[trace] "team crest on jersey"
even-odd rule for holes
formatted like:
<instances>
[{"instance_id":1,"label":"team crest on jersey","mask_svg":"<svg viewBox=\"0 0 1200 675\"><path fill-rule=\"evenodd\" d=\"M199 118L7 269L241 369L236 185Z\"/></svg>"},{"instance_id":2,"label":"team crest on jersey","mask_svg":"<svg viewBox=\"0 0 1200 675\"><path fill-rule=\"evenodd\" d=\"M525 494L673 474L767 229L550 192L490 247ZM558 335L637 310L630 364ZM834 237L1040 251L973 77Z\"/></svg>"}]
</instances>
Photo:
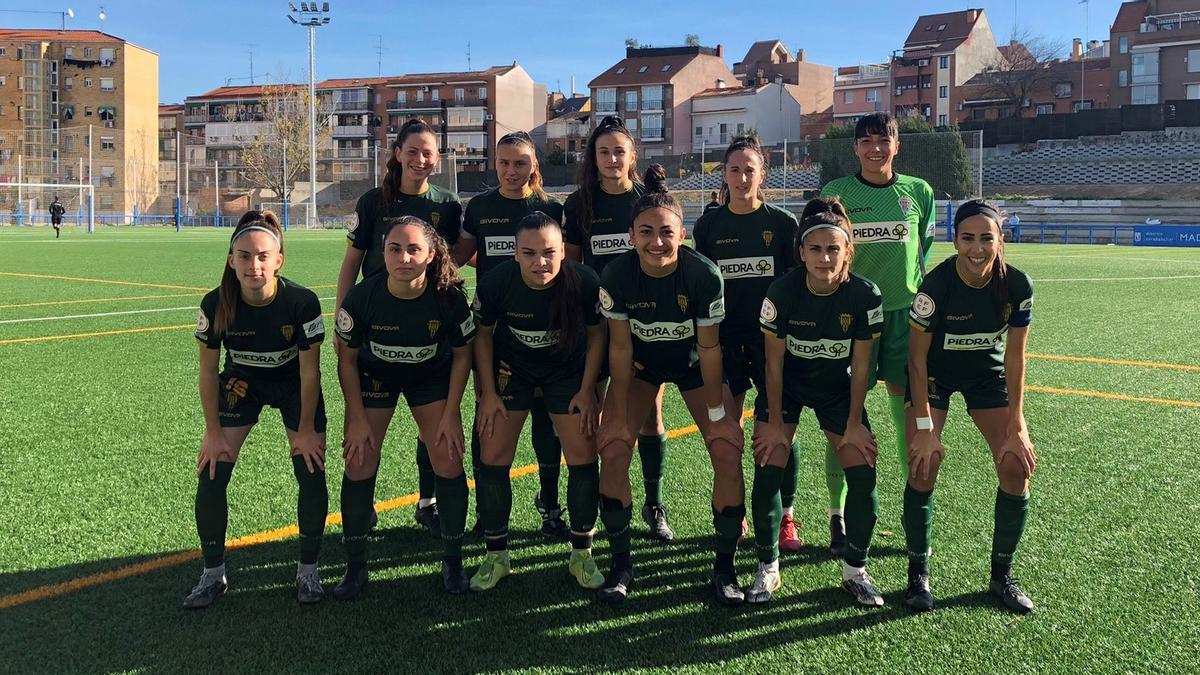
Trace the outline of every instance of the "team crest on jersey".
<instances>
[{"instance_id":1,"label":"team crest on jersey","mask_svg":"<svg viewBox=\"0 0 1200 675\"><path fill-rule=\"evenodd\" d=\"M245 396L248 390L248 384L243 380L236 378L231 378L225 383L226 395L226 407L232 409L236 406L239 400Z\"/></svg>"},{"instance_id":2,"label":"team crest on jersey","mask_svg":"<svg viewBox=\"0 0 1200 675\"><path fill-rule=\"evenodd\" d=\"M440 321L435 319L436 320L429 320L427 324L427 329L431 338L435 338L440 327Z\"/></svg>"},{"instance_id":3,"label":"team crest on jersey","mask_svg":"<svg viewBox=\"0 0 1200 675\"><path fill-rule=\"evenodd\" d=\"M765 245L769 247L772 243L774 234L773 231L767 231L762 232L762 237Z\"/></svg>"},{"instance_id":4,"label":"team crest on jersey","mask_svg":"<svg viewBox=\"0 0 1200 675\"><path fill-rule=\"evenodd\" d=\"M440 220L440 212L432 212L430 215L430 224L435 228L437 228Z\"/></svg>"},{"instance_id":5,"label":"team crest on jersey","mask_svg":"<svg viewBox=\"0 0 1200 675\"><path fill-rule=\"evenodd\" d=\"M682 294L678 294L676 300L677 298L677 303L681 311L685 313L688 311L688 300L687 296Z\"/></svg>"},{"instance_id":6,"label":"team crest on jersey","mask_svg":"<svg viewBox=\"0 0 1200 675\"><path fill-rule=\"evenodd\" d=\"M840 313L839 316L839 322L843 331L844 332L848 332L852 322L852 315L847 313Z\"/></svg>"},{"instance_id":7,"label":"team crest on jersey","mask_svg":"<svg viewBox=\"0 0 1200 675\"><path fill-rule=\"evenodd\" d=\"M353 319L349 313L343 308L339 308L336 317L335 322L337 330L343 333L348 333L352 330L354 323Z\"/></svg>"},{"instance_id":8,"label":"team crest on jersey","mask_svg":"<svg viewBox=\"0 0 1200 675\"><path fill-rule=\"evenodd\" d=\"M901 196L898 201L899 207L904 215L907 216L912 206L912 201L910 197L906 196Z\"/></svg>"},{"instance_id":9,"label":"team crest on jersey","mask_svg":"<svg viewBox=\"0 0 1200 675\"><path fill-rule=\"evenodd\" d=\"M199 310L196 326L196 333L206 333L210 325L209 320L203 310Z\"/></svg>"},{"instance_id":10,"label":"team crest on jersey","mask_svg":"<svg viewBox=\"0 0 1200 675\"><path fill-rule=\"evenodd\" d=\"M1002 310L1002 322L1007 323L1011 317L1012 313L1012 303L1006 303Z\"/></svg>"},{"instance_id":11,"label":"team crest on jersey","mask_svg":"<svg viewBox=\"0 0 1200 675\"><path fill-rule=\"evenodd\" d=\"M358 217L356 213L350 215L347 224L347 230L352 233L355 232L359 225Z\"/></svg>"},{"instance_id":12,"label":"team crest on jersey","mask_svg":"<svg viewBox=\"0 0 1200 675\"><path fill-rule=\"evenodd\" d=\"M502 362L499 367L497 379L497 387L500 393L504 392L511 377L511 371L506 364Z\"/></svg>"},{"instance_id":13,"label":"team crest on jersey","mask_svg":"<svg viewBox=\"0 0 1200 675\"><path fill-rule=\"evenodd\" d=\"M284 338L284 340L289 342L293 339L294 333L294 325L285 325L280 328L281 333Z\"/></svg>"},{"instance_id":14,"label":"team crest on jersey","mask_svg":"<svg viewBox=\"0 0 1200 675\"><path fill-rule=\"evenodd\" d=\"M379 392L382 387L382 381L374 378L371 381L371 387L374 392Z\"/></svg>"}]
</instances>

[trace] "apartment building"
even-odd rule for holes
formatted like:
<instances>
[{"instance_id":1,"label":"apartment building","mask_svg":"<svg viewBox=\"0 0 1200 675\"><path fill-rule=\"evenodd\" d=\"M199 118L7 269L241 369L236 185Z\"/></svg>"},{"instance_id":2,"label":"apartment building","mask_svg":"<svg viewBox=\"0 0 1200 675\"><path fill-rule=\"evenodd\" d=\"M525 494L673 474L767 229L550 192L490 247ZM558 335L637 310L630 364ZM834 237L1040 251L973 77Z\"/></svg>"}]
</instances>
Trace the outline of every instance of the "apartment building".
<instances>
[{"instance_id":1,"label":"apartment building","mask_svg":"<svg viewBox=\"0 0 1200 675\"><path fill-rule=\"evenodd\" d=\"M593 128L605 115L620 115L637 140L639 156L645 158L691 152L693 132L692 121L692 100L695 95L708 89L735 85L737 78L724 61L722 45L714 47L696 46L666 47L627 47L624 59L620 60L589 83L593 113L591 123Z\"/></svg>"},{"instance_id":2,"label":"apartment building","mask_svg":"<svg viewBox=\"0 0 1200 675\"><path fill-rule=\"evenodd\" d=\"M1112 102L1114 106L1130 104L1155 104L1173 100L1200 99L1200 0L1143 0L1122 3L1111 27L1110 38Z\"/></svg>"},{"instance_id":3,"label":"apartment building","mask_svg":"<svg viewBox=\"0 0 1200 675\"><path fill-rule=\"evenodd\" d=\"M23 182L74 183L91 180L95 188L95 207L98 212L131 213L147 209L158 196L158 54L110 34L88 30L0 29L0 181L13 182L20 177ZM28 191L24 211L44 210L51 198L38 191ZM0 194L0 209L8 210L16 208L15 195L3 190Z\"/></svg>"},{"instance_id":4,"label":"apartment building","mask_svg":"<svg viewBox=\"0 0 1200 675\"><path fill-rule=\"evenodd\" d=\"M989 66L999 62L1002 57L998 49L984 10L976 8L952 12L919 16L901 50L894 54L890 62L891 104L896 116L921 116L935 126L947 126L957 119L959 105L963 99L961 88L966 82Z\"/></svg>"}]
</instances>

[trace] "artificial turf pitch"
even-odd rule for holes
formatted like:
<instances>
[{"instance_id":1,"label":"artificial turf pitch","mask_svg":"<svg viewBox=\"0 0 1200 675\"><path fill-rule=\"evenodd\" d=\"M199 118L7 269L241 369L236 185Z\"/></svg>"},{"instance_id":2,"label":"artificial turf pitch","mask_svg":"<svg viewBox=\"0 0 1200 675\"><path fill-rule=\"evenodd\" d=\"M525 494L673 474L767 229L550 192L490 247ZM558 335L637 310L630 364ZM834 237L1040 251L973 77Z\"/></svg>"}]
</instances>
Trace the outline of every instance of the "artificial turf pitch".
<instances>
[{"instance_id":1,"label":"artificial turf pitch","mask_svg":"<svg viewBox=\"0 0 1200 675\"><path fill-rule=\"evenodd\" d=\"M567 543L549 543L537 534L533 474L514 479L512 556L517 573L488 594L447 597L438 574L440 544L417 529L412 519L414 425L401 411L386 442L377 493L383 534L370 542L371 584L358 602L299 607L293 597L297 540L286 528L295 522L295 487L282 426L268 410L242 451L230 489L230 537L248 545L228 552L230 593L206 612L186 612L178 606L200 572L192 507L202 418L196 391L197 345L191 334L199 298L218 281L229 231L109 228L90 236L70 227L57 242L48 228L0 228L0 473L0 643L5 671L424 671L645 669L837 672L893 671L1192 672L1200 631L1199 490L1194 476L1199 459L1200 371L1193 346L1200 314L1200 250L1012 244L1006 255L1036 283L1025 411L1040 460L1033 482L1030 518L1015 569L1039 611L1021 618L1000 609L986 593L995 481L989 454L956 398L944 439L949 454L937 490L932 587L939 607L930 614L913 616L902 605L906 560L899 520L902 489L883 392L873 392L867 405L881 440L879 487L881 510L870 569L886 596L885 608L862 611L839 587L840 567L828 554L821 438L810 413L801 418L802 467L796 509L805 548L782 558L784 586L767 607L721 608L710 594L711 470L698 435L685 433L671 442L665 497L678 540L667 546L636 536L637 587L621 608L600 607L566 574ZM315 289L329 312L344 245L340 232L289 232L284 275ZM328 465L331 512L338 509L342 407L331 344L321 355L330 424ZM328 592L340 577L344 560L336 521L327 527L321 570ZM692 423L674 389L667 393L666 427L682 431ZM746 546L738 556L743 584L752 581L754 550ZM468 536L465 552L469 573L482 555L482 543ZM535 463L526 441L514 466ZM608 549L601 534L595 552L606 569ZM640 503L639 469L634 461L635 503ZM940 243L935 260L951 251Z\"/></svg>"}]
</instances>

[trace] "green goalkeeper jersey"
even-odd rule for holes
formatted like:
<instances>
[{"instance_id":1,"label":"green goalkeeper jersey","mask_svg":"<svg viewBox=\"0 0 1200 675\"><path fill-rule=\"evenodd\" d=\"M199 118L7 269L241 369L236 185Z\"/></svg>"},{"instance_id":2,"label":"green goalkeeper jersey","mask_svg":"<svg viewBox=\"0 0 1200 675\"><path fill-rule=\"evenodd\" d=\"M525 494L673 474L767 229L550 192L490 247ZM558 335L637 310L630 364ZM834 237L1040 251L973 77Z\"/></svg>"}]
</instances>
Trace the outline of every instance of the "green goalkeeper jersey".
<instances>
[{"instance_id":1,"label":"green goalkeeper jersey","mask_svg":"<svg viewBox=\"0 0 1200 675\"><path fill-rule=\"evenodd\" d=\"M875 283L882 292L884 311L908 310L921 283L924 269L934 237L935 215L935 197L932 189L923 179L894 173L892 181L885 185L870 184L859 174L832 180L821 192L822 197L839 196L850 218L854 235L855 252L851 263L853 271Z\"/></svg>"}]
</instances>

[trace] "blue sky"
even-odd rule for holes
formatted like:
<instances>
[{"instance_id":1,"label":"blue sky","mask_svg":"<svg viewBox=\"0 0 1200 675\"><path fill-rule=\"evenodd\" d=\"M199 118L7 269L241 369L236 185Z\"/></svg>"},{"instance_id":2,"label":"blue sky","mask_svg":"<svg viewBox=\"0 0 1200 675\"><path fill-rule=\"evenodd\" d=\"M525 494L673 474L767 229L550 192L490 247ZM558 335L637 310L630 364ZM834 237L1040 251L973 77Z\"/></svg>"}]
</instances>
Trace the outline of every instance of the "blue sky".
<instances>
[{"instance_id":1,"label":"blue sky","mask_svg":"<svg viewBox=\"0 0 1200 675\"><path fill-rule=\"evenodd\" d=\"M467 69L467 41L473 69L516 61L547 88L568 90L573 75L581 92L590 80L622 57L626 37L656 45L682 44L685 34L698 34L703 45L724 44L727 63L739 61L752 41L780 38L791 51L804 47L809 61L835 66L882 60L903 42L918 14L961 10L969 6L983 6L998 41L1005 42L1013 26L1015 6L1017 25L1061 43L1065 52L1072 38L1084 33L1085 7L1076 0L1003 0L970 3L934 0L877 3L865 18L856 18L840 7L863 7L867 2L834 3L798 0L747 2L620 0L601 2L417 2L332 0L332 22L317 31L317 78L371 76L378 74L377 35L383 39L383 75ZM74 9L77 18L68 21L71 29L102 29L160 54L160 101L177 102L225 83L226 78L239 78L234 84L249 83L251 48L256 74L288 75L292 81L307 81L306 31L287 22L287 0L232 2L228 0L179 1L115 0L103 4L108 18L102 23L97 19L99 4L74 0L8 0L5 9ZM1090 0L1088 38L1106 39L1121 0ZM58 16L0 13L0 25L7 27L58 27Z\"/></svg>"}]
</instances>

